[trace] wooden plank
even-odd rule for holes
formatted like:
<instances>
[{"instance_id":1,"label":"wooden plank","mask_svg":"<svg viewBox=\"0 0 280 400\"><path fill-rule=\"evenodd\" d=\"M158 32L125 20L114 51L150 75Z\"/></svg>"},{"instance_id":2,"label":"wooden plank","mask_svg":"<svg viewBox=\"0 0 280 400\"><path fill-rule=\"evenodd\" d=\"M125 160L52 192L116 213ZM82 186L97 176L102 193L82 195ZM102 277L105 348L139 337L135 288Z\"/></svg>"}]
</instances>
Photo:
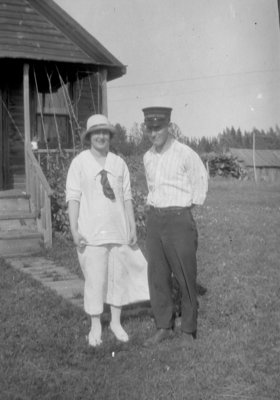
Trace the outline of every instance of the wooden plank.
<instances>
[{"instance_id":1,"label":"wooden plank","mask_svg":"<svg viewBox=\"0 0 280 400\"><path fill-rule=\"evenodd\" d=\"M0 27L1 39L6 38L14 37L19 38L27 38L34 41L39 39L45 42L51 42L52 40L61 41L66 44L73 47L75 45L68 40L65 36L61 35L57 31L49 32L43 31L42 29L38 29L38 33L34 31L34 27L30 27L31 29L27 27L14 25L13 26L9 25L3 26L0 18L1 29Z\"/></svg>"},{"instance_id":2,"label":"wooden plank","mask_svg":"<svg viewBox=\"0 0 280 400\"><path fill-rule=\"evenodd\" d=\"M42 18L37 14L33 13L29 13L23 12L20 10L10 8L10 9L1 10L1 18L5 18L13 23L17 23L19 26L19 22L23 23L25 21L31 21L33 18L36 23L42 21Z\"/></svg>"},{"instance_id":3,"label":"wooden plank","mask_svg":"<svg viewBox=\"0 0 280 400\"><path fill-rule=\"evenodd\" d=\"M13 6L20 7L24 7L24 8L28 7L29 9L29 4L24 0L9 0L8 5L9 8ZM6 7L7 3L7 0L5 1L1 1L1 3L4 3Z\"/></svg>"},{"instance_id":4,"label":"wooden plank","mask_svg":"<svg viewBox=\"0 0 280 400\"><path fill-rule=\"evenodd\" d=\"M3 110L2 97L2 93L1 80L0 83L0 161L0 189L1 191L4 187L3 170L3 134L4 136L3 127L3 115L2 108Z\"/></svg>"},{"instance_id":5,"label":"wooden plank","mask_svg":"<svg viewBox=\"0 0 280 400\"><path fill-rule=\"evenodd\" d=\"M29 18L31 19L25 18L24 21L23 20L19 26L19 21L21 20L20 16L15 16L14 13L8 14L4 14L2 11L1 13L0 19L1 23L1 29L2 27L2 23L11 26L16 26L20 27L20 28L25 26L31 28L35 29L33 28L43 29L48 32L55 32L61 34L61 32L53 25L48 22L45 21L40 19L36 20L36 15L35 18Z\"/></svg>"},{"instance_id":6,"label":"wooden plank","mask_svg":"<svg viewBox=\"0 0 280 400\"><path fill-rule=\"evenodd\" d=\"M30 144L30 101L29 80L29 64L24 64L23 71L23 88L24 94L23 92L24 106L24 129L25 143Z\"/></svg>"},{"instance_id":7,"label":"wooden plank","mask_svg":"<svg viewBox=\"0 0 280 400\"><path fill-rule=\"evenodd\" d=\"M61 41L58 38L57 41L45 40L41 40L38 38L30 36L29 38L26 37L18 38L16 32L13 37L11 36L1 35L0 41L1 45L6 47L17 46L26 46L31 48L35 47L36 51L41 51L41 53L45 49L51 52L62 51L66 53L69 52L74 52L77 54L83 54L78 48L66 42Z\"/></svg>"},{"instance_id":8,"label":"wooden plank","mask_svg":"<svg viewBox=\"0 0 280 400\"><path fill-rule=\"evenodd\" d=\"M1 44L0 56L8 58L31 58L35 60L44 60L62 62L68 62L73 64L78 63L87 64L91 61L89 59L85 60L86 57L80 57L80 55L69 52L56 51L56 52L50 50L46 50L42 51L42 49L31 47L23 46L21 43L17 46L13 46L13 50L7 46Z\"/></svg>"},{"instance_id":9,"label":"wooden plank","mask_svg":"<svg viewBox=\"0 0 280 400\"><path fill-rule=\"evenodd\" d=\"M16 26L15 29L7 29L2 31L2 33L0 29L1 36L0 41L4 43L14 41L18 42L19 41L35 44L39 41L41 45L53 44L53 47L61 46L65 46L71 49L75 48L75 50L81 53L80 49L76 46L69 42L65 37L56 35L52 35L51 37L48 37L44 34L42 32L37 34L22 30L19 30Z\"/></svg>"},{"instance_id":10,"label":"wooden plank","mask_svg":"<svg viewBox=\"0 0 280 400\"><path fill-rule=\"evenodd\" d=\"M47 248L51 248L52 246L52 233L51 214L51 204L50 197L45 194L45 208L44 206L46 213L46 231L47 233L44 239L45 245Z\"/></svg>"},{"instance_id":11,"label":"wooden plank","mask_svg":"<svg viewBox=\"0 0 280 400\"><path fill-rule=\"evenodd\" d=\"M30 143L27 149L27 154L29 161L29 168L31 168L35 171L33 175L37 174L39 178L40 181L44 187L45 191L46 191L48 196L51 196L53 192L52 191L46 178L41 169L39 164L34 155L31 149Z\"/></svg>"},{"instance_id":12,"label":"wooden plank","mask_svg":"<svg viewBox=\"0 0 280 400\"><path fill-rule=\"evenodd\" d=\"M30 110L29 89L29 66L28 64L24 64L23 69L23 84L24 112L24 130L25 148L27 148L30 144ZM27 153L25 149L25 163L26 185L26 192L28 192L30 183L30 172L28 166Z\"/></svg>"}]
</instances>

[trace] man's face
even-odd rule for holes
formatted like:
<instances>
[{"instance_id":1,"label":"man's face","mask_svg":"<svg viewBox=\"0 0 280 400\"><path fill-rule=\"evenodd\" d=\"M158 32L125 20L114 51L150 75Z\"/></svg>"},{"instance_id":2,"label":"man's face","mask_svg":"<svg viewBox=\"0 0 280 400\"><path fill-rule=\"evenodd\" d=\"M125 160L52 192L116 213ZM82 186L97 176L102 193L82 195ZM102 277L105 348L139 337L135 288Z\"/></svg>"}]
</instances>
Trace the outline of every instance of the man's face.
<instances>
[{"instance_id":1,"label":"man's face","mask_svg":"<svg viewBox=\"0 0 280 400\"><path fill-rule=\"evenodd\" d=\"M160 151L162 149L166 142L169 136L169 132L168 128L169 124L168 123L164 123L154 126L152 126L146 125L146 131L150 141L155 146L156 150Z\"/></svg>"},{"instance_id":2,"label":"man's face","mask_svg":"<svg viewBox=\"0 0 280 400\"><path fill-rule=\"evenodd\" d=\"M110 138L110 132L107 130L101 129L91 133L90 139L91 147L98 151L107 151L109 150Z\"/></svg>"}]
</instances>

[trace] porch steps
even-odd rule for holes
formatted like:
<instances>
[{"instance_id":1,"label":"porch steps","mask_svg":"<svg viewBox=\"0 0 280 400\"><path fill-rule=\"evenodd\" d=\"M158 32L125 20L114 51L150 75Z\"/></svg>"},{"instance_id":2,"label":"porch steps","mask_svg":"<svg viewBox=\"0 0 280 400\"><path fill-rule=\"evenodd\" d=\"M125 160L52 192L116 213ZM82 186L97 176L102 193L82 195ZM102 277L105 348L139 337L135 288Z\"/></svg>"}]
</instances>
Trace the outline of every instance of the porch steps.
<instances>
[{"instance_id":1,"label":"porch steps","mask_svg":"<svg viewBox=\"0 0 280 400\"><path fill-rule=\"evenodd\" d=\"M10 190L6 191L0 191L0 211L3 215L6 212L13 212L15 213L19 211L25 211L29 212L31 211L30 204L30 196L24 193L24 192L13 190Z\"/></svg>"},{"instance_id":2,"label":"porch steps","mask_svg":"<svg viewBox=\"0 0 280 400\"><path fill-rule=\"evenodd\" d=\"M13 177L13 185L15 189L24 190L26 185L26 179L24 174L22 175L18 174L14 174Z\"/></svg>"},{"instance_id":3,"label":"porch steps","mask_svg":"<svg viewBox=\"0 0 280 400\"><path fill-rule=\"evenodd\" d=\"M26 186L25 184L26 182L25 168L24 164L17 162L16 164L11 166L10 171L12 177L13 187L14 189L18 189L24 191Z\"/></svg>"},{"instance_id":4,"label":"porch steps","mask_svg":"<svg viewBox=\"0 0 280 400\"><path fill-rule=\"evenodd\" d=\"M35 213L27 212L24 211L20 212L10 213L6 213L4 214L0 209L0 232L3 231L9 231L19 229L25 229L36 230L37 228L36 221L36 217Z\"/></svg>"},{"instance_id":5,"label":"porch steps","mask_svg":"<svg viewBox=\"0 0 280 400\"><path fill-rule=\"evenodd\" d=\"M22 192L13 190L0 192L0 256L6 257L17 256L23 256L35 254L41 251L42 247L43 239L42 235L38 232L36 219L36 215L31 212L30 201L29 196Z\"/></svg>"}]
</instances>

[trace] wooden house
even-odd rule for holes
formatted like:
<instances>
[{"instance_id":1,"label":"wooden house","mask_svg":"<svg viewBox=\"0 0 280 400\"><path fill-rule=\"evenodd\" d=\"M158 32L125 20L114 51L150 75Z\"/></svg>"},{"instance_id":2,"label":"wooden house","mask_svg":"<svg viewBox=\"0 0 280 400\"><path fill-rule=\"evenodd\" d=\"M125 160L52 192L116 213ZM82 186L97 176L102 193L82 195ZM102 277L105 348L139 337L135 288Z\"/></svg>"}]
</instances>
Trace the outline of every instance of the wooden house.
<instances>
[{"instance_id":1,"label":"wooden house","mask_svg":"<svg viewBox=\"0 0 280 400\"><path fill-rule=\"evenodd\" d=\"M259 182L263 181L267 182L272 183L280 182L280 150L255 150L254 153L252 149L230 148L229 150L232 155L237 158L238 162L247 170L249 178L251 179L255 179Z\"/></svg>"},{"instance_id":2,"label":"wooden house","mask_svg":"<svg viewBox=\"0 0 280 400\"><path fill-rule=\"evenodd\" d=\"M45 245L51 246L50 196L51 190L30 144L46 151L60 151L64 148L72 148L79 144L80 134L85 126L88 116L95 113L107 114L107 82L120 77L126 73L126 67L52 0L0 0L0 63L1 67L0 82L0 200L0 218L5 220L5 227L0 230L0 255L1 253L1 240L8 242L17 229L13 214L12 202L19 206L17 217L21 214L20 225L28 226L23 216L30 212L35 217L39 235L43 235ZM18 205L28 199L29 205Z\"/></svg>"}]
</instances>

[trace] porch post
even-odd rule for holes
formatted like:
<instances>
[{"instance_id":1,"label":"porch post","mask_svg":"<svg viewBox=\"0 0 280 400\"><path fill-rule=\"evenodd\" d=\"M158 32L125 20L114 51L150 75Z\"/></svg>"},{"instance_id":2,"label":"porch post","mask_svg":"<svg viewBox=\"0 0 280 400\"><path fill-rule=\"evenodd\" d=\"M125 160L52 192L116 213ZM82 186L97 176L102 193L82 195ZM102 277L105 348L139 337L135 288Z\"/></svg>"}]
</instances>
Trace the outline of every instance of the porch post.
<instances>
[{"instance_id":1,"label":"porch post","mask_svg":"<svg viewBox=\"0 0 280 400\"><path fill-rule=\"evenodd\" d=\"M103 69L101 72L101 81L102 105L102 114L108 116L108 112L107 93L107 69Z\"/></svg>"},{"instance_id":2,"label":"porch post","mask_svg":"<svg viewBox=\"0 0 280 400\"><path fill-rule=\"evenodd\" d=\"M24 114L24 124L25 158L25 165L26 187L26 192L29 192L30 186L30 175L28 166L27 153L27 148L30 144L30 110L30 105L29 82L29 66L28 64L24 64L23 69L23 92Z\"/></svg>"},{"instance_id":3,"label":"porch post","mask_svg":"<svg viewBox=\"0 0 280 400\"><path fill-rule=\"evenodd\" d=\"M2 88L0 84L0 161L0 190L2 190L4 186L3 172L3 168L4 162L2 161L4 157L3 156L3 138L4 136L3 131L4 131L3 126L3 122L2 103Z\"/></svg>"}]
</instances>

